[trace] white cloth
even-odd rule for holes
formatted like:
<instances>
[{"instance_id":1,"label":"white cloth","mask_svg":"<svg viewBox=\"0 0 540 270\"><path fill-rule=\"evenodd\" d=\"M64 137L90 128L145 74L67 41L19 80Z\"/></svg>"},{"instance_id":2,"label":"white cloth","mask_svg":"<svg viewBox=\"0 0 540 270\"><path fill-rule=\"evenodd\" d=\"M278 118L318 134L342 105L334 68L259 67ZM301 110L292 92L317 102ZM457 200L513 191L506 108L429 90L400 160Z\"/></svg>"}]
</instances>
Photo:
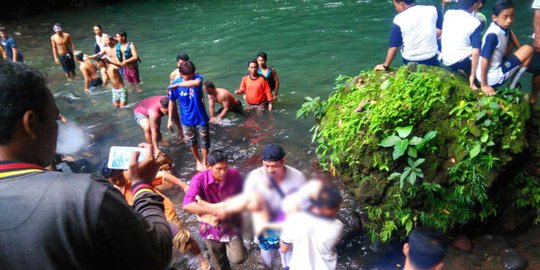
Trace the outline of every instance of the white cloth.
<instances>
[{"instance_id":1,"label":"white cloth","mask_svg":"<svg viewBox=\"0 0 540 270\"><path fill-rule=\"evenodd\" d=\"M281 205L283 200L279 193L272 185L263 167L260 167L250 172L244 184L244 193L258 192L265 200L270 211L275 214L282 211ZM284 180L279 185L282 191L287 195L299 190L300 188L306 181L304 174L295 168L285 165L286 172Z\"/></svg>"},{"instance_id":2,"label":"white cloth","mask_svg":"<svg viewBox=\"0 0 540 270\"><path fill-rule=\"evenodd\" d=\"M410 61L420 61L429 59L436 55L438 50L436 31L436 26L438 15L436 8L433 6L428 6L416 5L409 8L395 16L393 23L399 26L401 30L403 43L401 50L402 57Z\"/></svg>"},{"instance_id":3,"label":"white cloth","mask_svg":"<svg viewBox=\"0 0 540 270\"><path fill-rule=\"evenodd\" d=\"M540 9L540 0L534 0L533 5L532 3L532 8L535 9Z\"/></svg>"},{"instance_id":4,"label":"white cloth","mask_svg":"<svg viewBox=\"0 0 540 270\"><path fill-rule=\"evenodd\" d=\"M106 35L108 34L103 33L101 37L97 36L96 34L96 37L95 35L96 43L99 47L102 52L107 46L108 45L104 43L105 38L110 36Z\"/></svg>"},{"instance_id":5,"label":"white cloth","mask_svg":"<svg viewBox=\"0 0 540 270\"><path fill-rule=\"evenodd\" d=\"M337 255L335 247L340 239L343 228L342 222L334 218L319 217L307 212L301 212L288 217L283 230L280 236L281 241L292 245L292 253L289 265L290 269L307 269L318 270L335 269L337 262Z\"/></svg>"},{"instance_id":6,"label":"white cloth","mask_svg":"<svg viewBox=\"0 0 540 270\"><path fill-rule=\"evenodd\" d=\"M472 50L473 48L470 41L470 38L473 33L480 25L480 21L471 14L463 10L449 10L444 14L444 19L441 40L442 49L441 54L444 65L450 66L466 58L471 56Z\"/></svg>"}]
</instances>

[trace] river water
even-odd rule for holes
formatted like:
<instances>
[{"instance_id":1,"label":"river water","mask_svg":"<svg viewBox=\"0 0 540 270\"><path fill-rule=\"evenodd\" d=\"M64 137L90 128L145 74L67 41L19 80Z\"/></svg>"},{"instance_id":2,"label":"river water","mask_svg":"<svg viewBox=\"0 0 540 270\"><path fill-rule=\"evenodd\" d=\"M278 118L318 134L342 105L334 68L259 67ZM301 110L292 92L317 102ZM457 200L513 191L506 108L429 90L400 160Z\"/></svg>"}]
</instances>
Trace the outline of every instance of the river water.
<instances>
[{"instance_id":1,"label":"river water","mask_svg":"<svg viewBox=\"0 0 540 270\"><path fill-rule=\"evenodd\" d=\"M28 64L46 74L59 106L64 115L91 135L87 140L91 143L80 153L95 164L106 157L111 145L135 145L143 140L143 133L133 120L132 105L145 97L165 93L169 74L175 67L175 55L181 51L189 54L200 74L217 85L232 90L237 89L242 76L247 73L247 62L260 51L268 52L269 64L275 66L281 84L280 95L272 113L247 113L245 117L227 120L224 126L211 126L212 149L223 148L229 153L232 165L245 172L259 165L258 156L264 145L271 142L282 144L288 153L286 159L287 163L309 173L314 150L309 130L314 120L295 119L295 113L306 96L326 98L332 90L334 79L340 74L354 75L384 61L391 22L395 13L391 1L381 0L336 1L332 2L317 0L289 1L232 1L228 0L192 1L136 1L117 4L58 11L9 23ZM128 31L128 40L135 43L142 61L140 69L144 92L129 95L129 109L112 109L109 89L98 89L89 94L84 94L82 81L66 82L60 66L54 64L49 43L52 23L62 22L64 30L72 35L76 48L92 54L94 46L92 25L101 23L106 33L112 34L121 29ZM176 140L174 134L166 132L164 136L164 151L172 156L176 163L176 174L188 180L194 173L195 165L187 147ZM366 245L346 244L346 255L340 257L339 268L370 268L367 263L370 249ZM523 43L529 42L532 29L532 13L529 1L517 1L517 14L513 29ZM177 255L175 265L179 268L193 267L193 261ZM524 89L530 89L530 75L523 80ZM254 267L256 259L250 258L249 270ZM418 1L419 3L438 4L440 1ZM196 224L191 217L183 215L190 223ZM401 60L397 58L393 65L401 65ZM491 13L489 5L483 13Z\"/></svg>"}]
</instances>

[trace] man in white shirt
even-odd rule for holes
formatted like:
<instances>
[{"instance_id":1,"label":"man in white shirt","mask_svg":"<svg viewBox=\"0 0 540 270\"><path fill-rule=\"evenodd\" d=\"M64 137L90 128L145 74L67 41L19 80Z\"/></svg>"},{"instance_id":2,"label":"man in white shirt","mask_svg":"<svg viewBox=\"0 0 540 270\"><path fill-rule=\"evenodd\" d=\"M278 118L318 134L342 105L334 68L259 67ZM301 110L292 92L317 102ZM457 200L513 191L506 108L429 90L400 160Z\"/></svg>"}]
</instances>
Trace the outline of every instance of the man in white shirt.
<instances>
[{"instance_id":1,"label":"man in white shirt","mask_svg":"<svg viewBox=\"0 0 540 270\"><path fill-rule=\"evenodd\" d=\"M270 213L270 221L274 222L283 220L285 215L282 209L282 200L288 195L298 190L307 181L303 173L292 167L285 165L285 153L282 147L276 144L268 144L263 151L262 156L263 166L250 172L244 185L244 194L250 194L257 192L263 198ZM277 255L279 246L268 247L261 245L261 255L264 264L267 268L271 268L274 259ZM287 267L290 256L290 252L284 253L279 252L281 259L283 268Z\"/></svg>"},{"instance_id":2,"label":"man in white shirt","mask_svg":"<svg viewBox=\"0 0 540 270\"><path fill-rule=\"evenodd\" d=\"M438 51L437 39L440 35L442 26L442 16L435 6L431 6L417 5L415 0L393 0L394 7L398 13L394 18L391 33L388 50L385 62L376 66L374 70L388 70L396 54L399 47L401 47L401 53L404 64L411 62L434 66L438 66L439 62L437 53Z\"/></svg>"},{"instance_id":3,"label":"man in white shirt","mask_svg":"<svg viewBox=\"0 0 540 270\"><path fill-rule=\"evenodd\" d=\"M335 217L339 210L342 198L338 189L332 186L325 184L313 202L313 206L308 211L304 211L288 216L281 234L280 250L284 253L292 251L291 259L289 265L290 269L303 269L332 270L336 268L337 260L337 254L335 248L341 237L343 229L343 223Z\"/></svg>"}]
</instances>

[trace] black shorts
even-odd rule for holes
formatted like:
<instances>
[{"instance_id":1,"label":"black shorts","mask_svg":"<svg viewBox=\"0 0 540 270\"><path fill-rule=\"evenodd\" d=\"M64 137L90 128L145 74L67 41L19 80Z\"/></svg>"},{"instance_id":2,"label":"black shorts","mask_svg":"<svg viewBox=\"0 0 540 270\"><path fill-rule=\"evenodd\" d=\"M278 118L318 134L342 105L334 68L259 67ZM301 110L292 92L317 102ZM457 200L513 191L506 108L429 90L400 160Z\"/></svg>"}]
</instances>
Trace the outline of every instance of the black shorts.
<instances>
[{"instance_id":1,"label":"black shorts","mask_svg":"<svg viewBox=\"0 0 540 270\"><path fill-rule=\"evenodd\" d=\"M540 75L540 52L535 51L532 58L527 71L535 75Z\"/></svg>"},{"instance_id":2,"label":"black shorts","mask_svg":"<svg viewBox=\"0 0 540 270\"><path fill-rule=\"evenodd\" d=\"M67 53L69 54L59 55L59 60L65 73L75 73L75 65L74 58L72 53Z\"/></svg>"},{"instance_id":3,"label":"black shorts","mask_svg":"<svg viewBox=\"0 0 540 270\"><path fill-rule=\"evenodd\" d=\"M102 79L98 77L97 79L94 79L90 81L90 87L97 87L102 85L103 84Z\"/></svg>"},{"instance_id":4,"label":"black shorts","mask_svg":"<svg viewBox=\"0 0 540 270\"><path fill-rule=\"evenodd\" d=\"M232 112L238 114L243 114L243 107L241 102L239 101L237 104L233 105L229 112ZM219 115L223 110L223 108L221 108L215 113Z\"/></svg>"}]
</instances>

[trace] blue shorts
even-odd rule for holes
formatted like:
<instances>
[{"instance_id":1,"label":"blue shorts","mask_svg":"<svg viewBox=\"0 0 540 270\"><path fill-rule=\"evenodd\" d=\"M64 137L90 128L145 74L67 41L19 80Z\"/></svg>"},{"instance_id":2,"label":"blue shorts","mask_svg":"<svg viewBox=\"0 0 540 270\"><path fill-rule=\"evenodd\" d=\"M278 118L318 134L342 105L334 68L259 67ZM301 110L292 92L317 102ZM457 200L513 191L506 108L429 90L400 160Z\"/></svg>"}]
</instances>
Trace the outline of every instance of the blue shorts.
<instances>
[{"instance_id":1,"label":"blue shorts","mask_svg":"<svg viewBox=\"0 0 540 270\"><path fill-rule=\"evenodd\" d=\"M507 58L504 61L494 72L488 72L488 81L491 79L495 81L495 84L489 84L493 87L497 87L503 84L515 74L522 65L521 61L519 59L516 55L512 55Z\"/></svg>"},{"instance_id":2,"label":"blue shorts","mask_svg":"<svg viewBox=\"0 0 540 270\"><path fill-rule=\"evenodd\" d=\"M458 62L448 66L452 71L456 72L460 71L460 70L464 72L468 75L470 75L471 71L471 67L472 63L471 64L471 59L467 57L467 58L464 59Z\"/></svg>"},{"instance_id":3,"label":"blue shorts","mask_svg":"<svg viewBox=\"0 0 540 270\"><path fill-rule=\"evenodd\" d=\"M431 66L440 66L440 63L438 59L438 55L436 55L431 58L425 60L415 61L408 60L404 58L403 57L403 62L404 64L408 64L410 62L426 65Z\"/></svg>"}]
</instances>

